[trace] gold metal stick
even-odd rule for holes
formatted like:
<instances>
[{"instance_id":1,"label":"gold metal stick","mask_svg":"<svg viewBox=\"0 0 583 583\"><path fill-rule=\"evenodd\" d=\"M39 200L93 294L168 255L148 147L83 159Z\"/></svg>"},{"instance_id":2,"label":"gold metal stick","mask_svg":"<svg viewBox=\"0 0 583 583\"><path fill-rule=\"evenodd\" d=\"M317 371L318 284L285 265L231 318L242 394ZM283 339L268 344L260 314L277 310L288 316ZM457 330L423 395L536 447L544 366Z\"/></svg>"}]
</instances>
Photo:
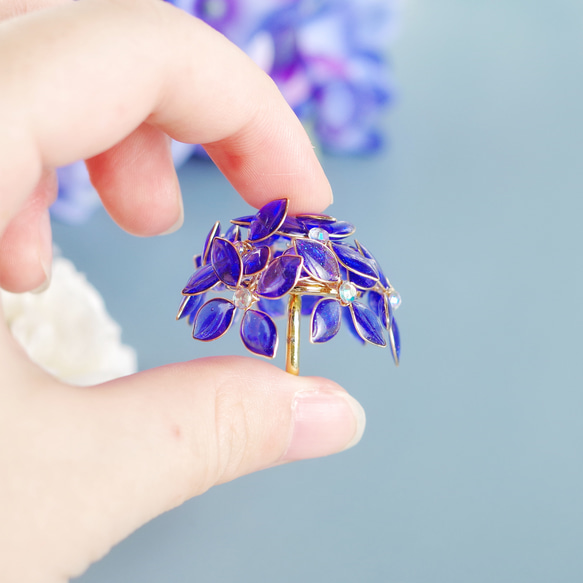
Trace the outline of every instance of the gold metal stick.
<instances>
[{"instance_id":1,"label":"gold metal stick","mask_svg":"<svg viewBox=\"0 0 583 583\"><path fill-rule=\"evenodd\" d=\"M301 304L301 296L293 293L289 296L288 311L288 320L286 350L286 371L291 374L299 375L300 330Z\"/></svg>"}]
</instances>

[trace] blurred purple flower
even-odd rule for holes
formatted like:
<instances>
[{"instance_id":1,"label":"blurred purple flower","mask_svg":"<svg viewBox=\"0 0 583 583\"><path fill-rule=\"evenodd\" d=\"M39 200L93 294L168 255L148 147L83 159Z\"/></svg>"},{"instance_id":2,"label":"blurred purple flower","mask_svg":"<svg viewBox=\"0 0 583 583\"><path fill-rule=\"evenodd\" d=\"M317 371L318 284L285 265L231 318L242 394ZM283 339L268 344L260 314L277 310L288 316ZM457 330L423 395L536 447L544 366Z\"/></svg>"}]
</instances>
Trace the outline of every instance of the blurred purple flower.
<instances>
[{"instance_id":1,"label":"blurred purple flower","mask_svg":"<svg viewBox=\"0 0 583 583\"><path fill-rule=\"evenodd\" d=\"M325 151L340 154L365 154L377 152L383 146L383 136L379 126L382 113L391 102L394 94L388 59L388 47L395 30L398 0L166 0L205 21L240 47L264 70L272 77L288 102ZM70 223L84 222L100 201L90 182L84 164L81 162L59 170L59 197L51 209L53 216ZM200 146L173 143L174 162L178 166L195 153L204 153Z\"/></svg>"}]
</instances>

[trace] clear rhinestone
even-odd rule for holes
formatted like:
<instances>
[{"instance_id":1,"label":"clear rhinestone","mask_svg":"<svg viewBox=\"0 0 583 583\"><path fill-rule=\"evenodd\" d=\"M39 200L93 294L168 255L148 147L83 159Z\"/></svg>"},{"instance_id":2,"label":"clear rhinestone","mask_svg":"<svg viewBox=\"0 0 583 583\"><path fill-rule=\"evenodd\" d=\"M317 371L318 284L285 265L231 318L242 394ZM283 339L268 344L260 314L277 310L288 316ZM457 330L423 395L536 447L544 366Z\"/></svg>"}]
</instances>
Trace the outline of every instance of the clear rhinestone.
<instances>
[{"instance_id":1,"label":"clear rhinestone","mask_svg":"<svg viewBox=\"0 0 583 583\"><path fill-rule=\"evenodd\" d=\"M235 291L233 298L233 302L237 308L245 310L249 308L253 302L253 295L247 288L242 288Z\"/></svg>"},{"instance_id":2,"label":"clear rhinestone","mask_svg":"<svg viewBox=\"0 0 583 583\"><path fill-rule=\"evenodd\" d=\"M325 241L329 240L329 236L327 231L321 228L315 227L310 229L308 233L308 237L313 240L321 241Z\"/></svg>"},{"instance_id":3,"label":"clear rhinestone","mask_svg":"<svg viewBox=\"0 0 583 583\"><path fill-rule=\"evenodd\" d=\"M398 309L401 304L401 298L400 294L394 289L389 292L389 303L390 303L393 310L394 310Z\"/></svg>"},{"instance_id":4,"label":"clear rhinestone","mask_svg":"<svg viewBox=\"0 0 583 583\"><path fill-rule=\"evenodd\" d=\"M345 304L349 304L354 301L357 297L358 293L356 286L350 282L346 281L340 285L339 290L339 294L341 301Z\"/></svg>"}]
</instances>

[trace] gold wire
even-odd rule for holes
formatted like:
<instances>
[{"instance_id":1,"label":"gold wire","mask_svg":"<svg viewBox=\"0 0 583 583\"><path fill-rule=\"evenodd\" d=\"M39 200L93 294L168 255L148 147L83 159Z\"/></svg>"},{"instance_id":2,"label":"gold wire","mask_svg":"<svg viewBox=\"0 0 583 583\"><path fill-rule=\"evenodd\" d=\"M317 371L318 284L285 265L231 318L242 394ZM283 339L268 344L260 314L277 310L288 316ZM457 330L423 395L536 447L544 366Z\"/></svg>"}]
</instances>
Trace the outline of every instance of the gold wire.
<instances>
[{"instance_id":1,"label":"gold wire","mask_svg":"<svg viewBox=\"0 0 583 583\"><path fill-rule=\"evenodd\" d=\"M291 374L299 375L300 332L301 302L301 296L296 294L290 294L288 305L288 321L286 351L286 371Z\"/></svg>"}]
</instances>

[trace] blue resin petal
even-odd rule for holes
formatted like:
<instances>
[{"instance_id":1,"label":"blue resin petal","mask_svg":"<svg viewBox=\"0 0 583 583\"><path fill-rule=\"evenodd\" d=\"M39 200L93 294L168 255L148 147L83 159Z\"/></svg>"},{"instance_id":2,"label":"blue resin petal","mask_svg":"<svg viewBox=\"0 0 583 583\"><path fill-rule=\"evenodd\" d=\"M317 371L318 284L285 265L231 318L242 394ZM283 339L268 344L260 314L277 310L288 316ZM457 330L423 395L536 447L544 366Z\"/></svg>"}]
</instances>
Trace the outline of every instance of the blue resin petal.
<instances>
[{"instance_id":1,"label":"blue resin petal","mask_svg":"<svg viewBox=\"0 0 583 583\"><path fill-rule=\"evenodd\" d=\"M382 347L386 346L386 341L384 338L382 325L376 314L367 306L355 300L349 306L353 319L356 330L363 340Z\"/></svg>"},{"instance_id":2,"label":"blue resin petal","mask_svg":"<svg viewBox=\"0 0 583 583\"><path fill-rule=\"evenodd\" d=\"M231 324L235 310L234 304L228 300L221 298L214 298L205 303L198 312L194 320L193 331L193 338L203 341L210 341L218 338L227 332Z\"/></svg>"},{"instance_id":3,"label":"blue resin petal","mask_svg":"<svg viewBox=\"0 0 583 583\"><path fill-rule=\"evenodd\" d=\"M234 224L229 227L224 236L225 239L233 243L241 241L241 230L239 225Z\"/></svg>"},{"instance_id":4,"label":"blue resin petal","mask_svg":"<svg viewBox=\"0 0 583 583\"><path fill-rule=\"evenodd\" d=\"M365 246L355 239L354 242L361 253L368 259L372 261L379 274L379 279L381 284L386 288L390 288L391 286L389 281L387 277L385 276L379 263L371 253L367 249Z\"/></svg>"},{"instance_id":5,"label":"blue resin petal","mask_svg":"<svg viewBox=\"0 0 583 583\"><path fill-rule=\"evenodd\" d=\"M330 239L342 239L352 235L356 230L353 224L343 221L337 221L333 223L322 224L321 228L325 229L328 232Z\"/></svg>"},{"instance_id":6,"label":"blue resin petal","mask_svg":"<svg viewBox=\"0 0 583 583\"><path fill-rule=\"evenodd\" d=\"M358 288L364 290L369 290L375 287L379 280L369 278L350 271L348 274L348 278L350 282L354 284Z\"/></svg>"},{"instance_id":7,"label":"blue resin petal","mask_svg":"<svg viewBox=\"0 0 583 583\"><path fill-rule=\"evenodd\" d=\"M295 235L304 236L308 234L308 230L303 223L298 220L294 217L286 217L286 218L280 227L279 226L278 232L283 233L290 235Z\"/></svg>"},{"instance_id":8,"label":"blue resin petal","mask_svg":"<svg viewBox=\"0 0 583 583\"><path fill-rule=\"evenodd\" d=\"M245 312L241 324L240 332L241 338L246 348L255 354L269 358L274 358L278 344L278 338L276 326L270 316L262 312L250 309Z\"/></svg>"},{"instance_id":9,"label":"blue resin petal","mask_svg":"<svg viewBox=\"0 0 583 583\"><path fill-rule=\"evenodd\" d=\"M347 269L360 275L374 279L378 281L379 277L377 270L370 260L365 257L355 249L343 244L332 243L333 249L341 264L343 264Z\"/></svg>"},{"instance_id":10,"label":"blue resin petal","mask_svg":"<svg viewBox=\"0 0 583 583\"><path fill-rule=\"evenodd\" d=\"M193 296L184 296L178 311L176 318L177 321L188 316L193 316L204 302L205 293ZM192 324L191 318L189 318L189 322Z\"/></svg>"},{"instance_id":11,"label":"blue resin petal","mask_svg":"<svg viewBox=\"0 0 583 583\"><path fill-rule=\"evenodd\" d=\"M243 258L243 272L245 276L253 275L263 270L268 264L270 257L270 248L266 246L259 246L248 252Z\"/></svg>"},{"instance_id":12,"label":"blue resin petal","mask_svg":"<svg viewBox=\"0 0 583 583\"><path fill-rule=\"evenodd\" d=\"M349 309L342 309L342 317L344 321L344 325L348 328L353 337L362 345L364 346L366 343L360 336L354 324L351 312Z\"/></svg>"},{"instance_id":13,"label":"blue resin petal","mask_svg":"<svg viewBox=\"0 0 583 583\"><path fill-rule=\"evenodd\" d=\"M393 317L389 331L389 340L390 342L392 355L397 366L399 365L401 349L400 333L395 319Z\"/></svg>"},{"instance_id":14,"label":"blue resin petal","mask_svg":"<svg viewBox=\"0 0 583 583\"><path fill-rule=\"evenodd\" d=\"M321 298L321 296L307 295L302 296L301 316L308 316L312 314L314 306L316 305Z\"/></svg>"},{"instance_id":15,"label":"blue resin petal","mask_svg":"<svg viewBox=\"0 0 583 583\"><path fill-rule=\"evenodd\" d=\"M309 239L297 239L295 242L296 253L304 259L304 270L315 279L319 281L325 282L340 281L340 275L338 261L330 249L324 244L318 241Z\"/></svg>"},{"instance_id":16,"label":"blue resin petal","mask_svg":"<svg viewBox=\"0 0 583 583\"><path fill-rule=\"evenodd\" d=\"M280 298L271 300L263 298L260 298L258 305L259 309L273 317L281 317L287 314L287 303L284 298ZM303 300L302 305L303 307Z\"/></svg>"},{"instance_id":17,"label":"blue resin petal","mask_svg":"<svg viewBox=\"0 0 583 583\"><path fill-rule=\"evenodd\" d=\"M321 343L326 342L333 338L339 331L341 322L341 308L340 304L337 300L328 298L322 298L315 307L312 315L311 324L311 330L310 341L313 343Z\"/></svg>"},{"instance_id":18,"label":"blue resin petal","mask_svg":"<svg viewBox=\"0 0 583 583\"><path fill-rule=\"evenodd\" d=\"M227 240L222 238L216 237L213 242L211 250L211 263L219 279L226 285L232 287L236 287L239 285L243 271L243 267L241 258L235 246Z\"/></svg>"},{"instance_id":19,"label":"blue resin petal","mask_svg":"<svg viewBox=\"0 0 583 583\"><path fill-rule=\"evenodd\" d=\"M390 306L385 295L375 291L371 291L367 294L368 298L368 304L373 311L379 318L383 326L388 329L391 319L392 319Z\"/></svg>"},{"instance_id":20,"label":"blue resin petal","mask_svg":"<svg viewBox=\"0 0 583 583\"><path fill-rule=\"evenodd\" d=\"M278 230L284 221L286 217L288 205L288 199L279 199L268 203L261 208L256 215L250 226L249 240L257 242L268 238Z\"/></svg>"},{"instance_id":21,"label":"blue resin petal","mask_svg":"<svg viewBox=\"0 0 583 583\"><path fill-rule=\"evenodd\" d=\"M323 228L323 225L336 222L335 218L328 215L306 214L300 214L295 217L304 224L308 230L315 227Z\"/></svg>"},{"instance_id":22,"label":"blue resin petal","mask_svg":"<svg viewBox=\"0 0 583 583\"><path fill-rule=\"evenodd\" d=\"M289 292L295 285L301 272L303 260L300 256L294 255L282 255L271 262L265 271L261 274L256 291L258 295L270 299L275 299L283 296Z\"/></svg>"},{"instance_id":23,"label":"blue resin petal","mask_svg":"<svg viewBox=\"0 0 583 583\"><path fill-rule=\"evenodd\" d=\"M193 261L195 268L195 269L199 269L202 265L202 255L197 255L193 257Z\"/></svg>"},{"instance_id":24,"label":"blue resin petal","mask_svg":"<svg viewBox=\"0 0 583 583\"><path fill-rule=\"evenodd\" d=\"M182 291L182 295L196 295L207 291L218 283L219 279L212 265L213 264L207 264L197 270L191 277Z\"/></svg>"},{"instance_id":25,"label":"blue resin petal","mask_svg":"<svg viewBox=\"0 0 583 583\"><path fill-rule=\"evenodd\" d=\"M230 222L235 225L237 225L245 227L249 227L251 222L254 220L256 215L247 215L245 216L239 217L231 220Z\"/></svg>"},{"instance_id":26,"label":"blue resin petal","mask_svg":"<svg viewBox=\"0 0 583 583\"><path fill-rule=\"evenodd\" d=\"M220 234L220 223L218 220L213 226L207 235L203 249L202 258L202 265L206 265L210 260L210 254L212 245L214 238Z\"/></svg>"}]
</instances>

